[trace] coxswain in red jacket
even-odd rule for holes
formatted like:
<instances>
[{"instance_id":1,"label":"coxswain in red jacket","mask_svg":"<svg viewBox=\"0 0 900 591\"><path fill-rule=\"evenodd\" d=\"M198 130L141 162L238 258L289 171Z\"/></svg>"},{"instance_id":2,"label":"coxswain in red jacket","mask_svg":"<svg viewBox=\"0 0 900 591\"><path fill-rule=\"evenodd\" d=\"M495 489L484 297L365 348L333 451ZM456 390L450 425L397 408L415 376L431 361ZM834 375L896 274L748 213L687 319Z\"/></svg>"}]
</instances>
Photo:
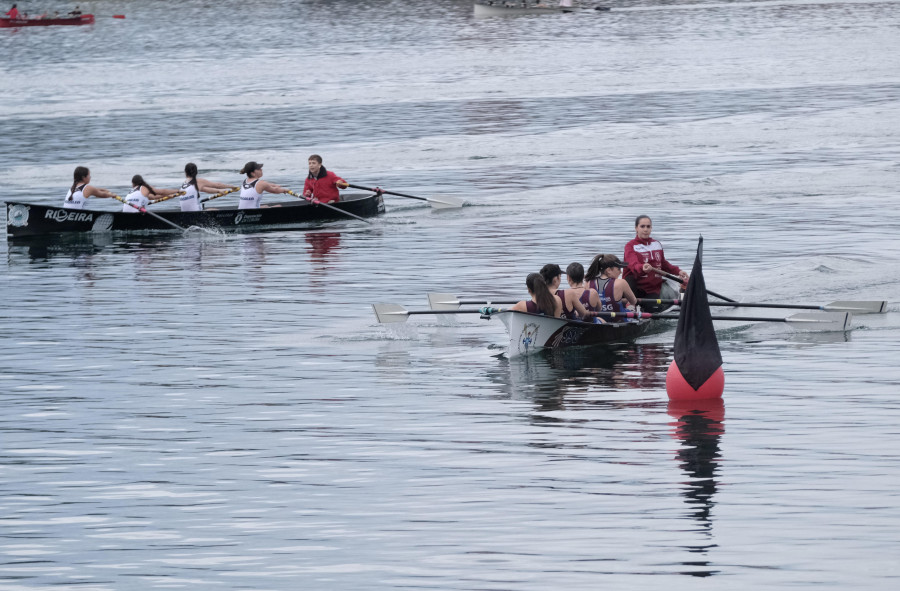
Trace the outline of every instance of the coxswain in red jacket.
<instances>
[{"instance_id":1,"label":"coxswain in red jacket","mask_svg":"<svg viewBox=\"0 0 900 591\"><path fill-rule=\"evenodd\" d=\"M17 9L17 4L13 4L12 8L4 14L9 18L11 19L15 19L19 18L19 13Z\"/></svg>"},{"instance_id":2,"label":"coxswain in red jacket","mask_svg":"<svg viewBox=\"0 0 900 591\"><path fill-rule=\"evenodd\" d=\"M624 278L632 288L637 297L658 297L664 280L661 276L653 272L653 268L659 269L668 273L678 275L686 282L689 278L688 274L665 259L663 248L660 242L650 237L652 229L652 222L648 216L640 216L636 219L635 228L637 236L626 244L624 254L624 261L627 266L624 271Z\"/></svg>"},{"instance_id":3,"label":"coxswain in red jacket","mask_svg":"<svg viewBox=\"0 0 900 591\"><path fill-rule=\"evenodd\" d=\"M327 170L322 164L322 160L321 156L315 154L310 156L308 161L309 167L309 174L304 185L304 197L313 198L323 203L337 202L340 198L338 189L346 188L348 183L334 173Z\"/></svg>"}]
</instances>

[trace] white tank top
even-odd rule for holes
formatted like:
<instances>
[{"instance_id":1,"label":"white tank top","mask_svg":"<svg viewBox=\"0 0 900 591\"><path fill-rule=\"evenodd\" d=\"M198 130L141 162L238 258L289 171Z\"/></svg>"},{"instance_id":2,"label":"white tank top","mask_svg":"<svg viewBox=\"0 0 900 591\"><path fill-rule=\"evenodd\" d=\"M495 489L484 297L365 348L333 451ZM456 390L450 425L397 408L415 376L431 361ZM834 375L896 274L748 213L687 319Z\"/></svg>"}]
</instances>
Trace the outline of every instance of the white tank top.
<instances>
[{"instance_id":1,"label":"white tank top","mask_svg":"<svg viewBox=\"0 0 900 591\"><path fill-rule=\"evenodd\" d=\"M179 198L180 201L181 211L200 211L203 209L199 199L200 195L196 187L188 180L182 184L181 189L186 193Z\"/></svg>"},{"instance_id":2,"label":"white tank top","mask_svg":"<svg viewBox=\"0 0 900 591\"><path fill-rule=\"evenodd\" d=\"M259 208L262 195L256 191L255 186L260 179L257 179L250 183L245 180L242 184L240 195L239 209L252 209Z\"/></svg>"},{"instance_id":3,"label":"white tank top","mask_svg":"<svg viewBox=\"0 0 900 591\"><path fill-rule=\"evenodd\" d=\"M140 187L132 188L132 191L126 195L122 211L126 213L137 213L140 211L136 208L146 207L150 202L149 198L143 195Z\"/></svg>"},{"instance_id":4,"label":"white tank top","mask_svg":"<svg viewBox=\"0 0 900 591\"><path fill-rule=\"evenodd\" d=\"M84 184L76 187L74 192L70 189L67 194L63 207L67 209L83 209L86 201L85 197L83 194L83 190L86 184Z\"/></svg>"}]
</instances>

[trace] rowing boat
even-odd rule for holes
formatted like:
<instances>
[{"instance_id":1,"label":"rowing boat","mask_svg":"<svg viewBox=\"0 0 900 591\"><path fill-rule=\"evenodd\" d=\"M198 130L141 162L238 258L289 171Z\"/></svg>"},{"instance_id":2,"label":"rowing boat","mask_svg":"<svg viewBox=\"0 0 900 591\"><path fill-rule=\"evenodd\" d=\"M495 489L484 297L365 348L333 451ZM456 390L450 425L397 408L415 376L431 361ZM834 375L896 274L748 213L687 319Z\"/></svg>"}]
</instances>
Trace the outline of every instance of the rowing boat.
<instances>
[{"instance_id":1,"label":"rowing boat","mask_svg":"<svg viewBox=\"0 0 900 591\"><path fill-rule=\"evenodd\" d=\"M184 212L176 210L160 210L152 212L164 219L137 213L69 209L17 202L7 202L7 238L74 233L99 232L144 232L173 231L172 223L185 227L193 226L239 232L244 229L277 228L306 223L345 218L340 212L304 201L295 201L272 204L276 206L257 209L239 209L232 207L192 212ZM341 196L341 201L328 204L342 211L362 217L373 217L386 211L381 194L349 194Z\"/></svg>"},{"instance_id":2,"label":"rowing boat","mask_svg":"<svg viewBox=\"0 0 900 591\"><path fill-rule=\"evenodd\" d=\"M91 14L80 15L80 16L56 18L29 18L25 19L17 18L13 19L6 17L0 17L0 28L6 28L36 26L78 25L87 25L94 24L96 18Z\"/></svg>"},{"instance_id":3,"label":"rowing boat","mask_svg":"<svg viewBox=\"0 0 900 591\"><path fill-rule=\"evenodd\" d=\"M566 347L605 344L615 344L632 342L647 332L654 321L646 319L628 322L597 324L593 323L508 310L502 310L483 317L500 319L506 327L509 337L509 346L508 353L510 357L534 353L543 349L556 349Z\"/></svg>"},{"instance_id":4,"label":"rowing boat","mask_svg":"<svg viewBox=\"0 0 900 591\"><path fill-rule=\"evenodd\" d=\"M515 2L500 0L486 1L474 3L474 17L501 16L535 15L550 14L559 14L565 12L572 12L573 8L569 7L547 6L540 7L534 4L530 5L520 0Z\"/></svg>"},{"instance_id":5,"label":"rowing boat","mask_svg":"<svg viewBox=\"0 0 900 591\"><path fill-rule=\"evenodd\" d=\"M647 332L653 321L649 319L640 319L624 322L611 322L599 324L502 309L481 315L485 319L498 318L503 322L509 336L509 356L527 355L543 349L552 349L575 346L624 343L633 341ZM453 294L437 293L428 293L429 307L433 310L447 312L459 309L461 303L475 303L475 300L459 300ZM668 296L678 294L678 289L668 280L663 283L662 292ZM511 303L498 299L493 299L486 303ZM666 309L673 307L667 304Z\"/></svg>"}]
</instances>

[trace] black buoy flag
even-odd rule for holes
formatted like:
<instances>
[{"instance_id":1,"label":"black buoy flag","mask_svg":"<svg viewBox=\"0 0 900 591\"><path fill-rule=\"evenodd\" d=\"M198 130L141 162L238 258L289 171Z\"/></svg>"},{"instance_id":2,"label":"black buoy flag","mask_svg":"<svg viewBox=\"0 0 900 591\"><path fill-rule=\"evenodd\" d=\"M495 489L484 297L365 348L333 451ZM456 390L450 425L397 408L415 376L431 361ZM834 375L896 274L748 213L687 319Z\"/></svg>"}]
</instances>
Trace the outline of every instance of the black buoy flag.
<instances>
[{"instance_id":1,"label":"black buoy flag","mask_svg":"<svg viewBox=\"0 0 900 591\"><path fill-rule=\"evenodd\" d=\"M679 372L687 383L695 390L699 390L719 369L723 363L712 320L702 269L702 255L703 239L701 235L698 245L697 252L678 320L674 345L674 359Z\"/></svg>"}]
</instances>

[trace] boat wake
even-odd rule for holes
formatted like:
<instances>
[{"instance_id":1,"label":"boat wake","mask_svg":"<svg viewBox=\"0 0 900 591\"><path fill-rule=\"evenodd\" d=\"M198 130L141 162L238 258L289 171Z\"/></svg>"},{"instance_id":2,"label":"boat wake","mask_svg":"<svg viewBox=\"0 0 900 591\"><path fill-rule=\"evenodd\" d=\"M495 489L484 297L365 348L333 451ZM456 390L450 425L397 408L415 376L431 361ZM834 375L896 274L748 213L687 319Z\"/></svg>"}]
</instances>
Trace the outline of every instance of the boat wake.
<instances>
[{"instance_id":1,"label":"boat wake","mask_svg":"<svg viewBox=\"0 0 900 591\"><path fill-rule=\"evenodd\" d=\"M210 228L199 226L188 226L185 230L185 236L200 237L206 239L226 240L228 235L222 228Z\"/></svg>"}]
</instances>

